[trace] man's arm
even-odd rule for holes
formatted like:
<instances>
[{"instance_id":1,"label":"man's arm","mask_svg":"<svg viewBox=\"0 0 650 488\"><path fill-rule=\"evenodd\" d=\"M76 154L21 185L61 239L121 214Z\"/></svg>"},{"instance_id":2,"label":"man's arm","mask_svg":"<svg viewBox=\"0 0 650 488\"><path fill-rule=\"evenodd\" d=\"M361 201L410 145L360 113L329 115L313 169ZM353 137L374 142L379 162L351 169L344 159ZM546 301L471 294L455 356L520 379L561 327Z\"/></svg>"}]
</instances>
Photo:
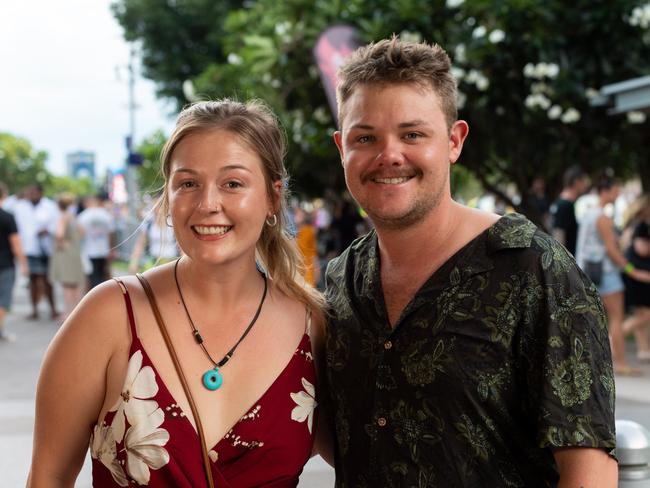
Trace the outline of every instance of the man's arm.
<instances>
[{"instance_id":1,"label":"man's arm","mask_svg":"<svg viewBox=\"0 0 650 488\"><path fill-rule=\"evenodd\" d=\"M577 447L554 449L554 455L560 476L558 488L617 488L618 465L615 459L602 449Z\"/></svg>"}]
</instances>

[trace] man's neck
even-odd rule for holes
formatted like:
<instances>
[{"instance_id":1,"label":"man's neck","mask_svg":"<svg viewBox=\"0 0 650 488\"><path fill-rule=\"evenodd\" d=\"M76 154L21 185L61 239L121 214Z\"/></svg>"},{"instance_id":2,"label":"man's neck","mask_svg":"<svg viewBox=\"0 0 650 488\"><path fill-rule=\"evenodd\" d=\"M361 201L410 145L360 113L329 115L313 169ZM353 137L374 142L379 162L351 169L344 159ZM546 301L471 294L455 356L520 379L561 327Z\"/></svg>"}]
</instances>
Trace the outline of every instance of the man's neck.
<instances>
[{"instance_id":1,"label":"man's neck","mask_svg":"<svg viewBox=\"0 0 650 488\"><path fill-rule=\"evenodd\" d=\"M452 200L442 203L430 212L422 221L403 229L383 229L379 227L376 230L378 238L382 269L399 270L403 272L419 272L431 265L435 266L440 257L444 256L450 239L458 225L458 221L455 217L459 206Z\"/></svg>"}]
</instances>

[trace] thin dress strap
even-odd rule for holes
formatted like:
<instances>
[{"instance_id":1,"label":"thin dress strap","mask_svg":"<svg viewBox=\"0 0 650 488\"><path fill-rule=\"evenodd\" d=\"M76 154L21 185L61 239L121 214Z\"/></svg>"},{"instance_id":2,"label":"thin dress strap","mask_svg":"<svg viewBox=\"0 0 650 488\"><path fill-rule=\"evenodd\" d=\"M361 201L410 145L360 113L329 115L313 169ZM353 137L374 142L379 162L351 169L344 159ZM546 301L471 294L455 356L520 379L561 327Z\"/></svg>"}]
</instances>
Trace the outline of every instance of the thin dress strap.
<instances>
[{"instance_id":1,"label":"thin dress strap","mask_svg":"<svg viewBox=\"0 0 650 488\"><path fill-rule=\"evenodd\" d=\"M124 298L127 310L132 340L138 337L132 305L132 304L128 290L122 280L117 278L113 278L119 286Z\"/></svg>"},{"instance_id":2,"label":"thin dress strap","mask_svg":"<svg viewBox=\"0 0 650 488\"><path fill-rule=\"evenodd\" d=\"M310 309L306 309L306 317L305 328L306 334L310 336L311 338L311 331L312 317L312 313Z\"/></svg>"}]
</instances>

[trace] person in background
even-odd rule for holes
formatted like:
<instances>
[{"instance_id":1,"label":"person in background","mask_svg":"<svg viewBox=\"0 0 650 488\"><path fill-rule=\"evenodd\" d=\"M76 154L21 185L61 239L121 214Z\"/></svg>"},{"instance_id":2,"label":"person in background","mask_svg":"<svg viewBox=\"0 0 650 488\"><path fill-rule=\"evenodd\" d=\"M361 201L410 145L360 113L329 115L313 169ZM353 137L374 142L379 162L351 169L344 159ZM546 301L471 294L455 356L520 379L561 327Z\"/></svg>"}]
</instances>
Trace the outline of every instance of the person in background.
<instances>
[{"instance_id":1,"label":"person in background","mask_svg":"<svg viewBox=\"0 0 650 488\"><path fill-rule=\"evenodd\" d=\"M34 184L26 188L24 192L25 198L17 201L13 206L13 210L24 251L27 257L29 269L29 283L32 312L27 319L34 320L39 319L38 304L44 295L50 305L51 319L58 319L58 313L51 283L48 278L49 261L54 249L54 235L60 214L58 207L53 201L43 195L43 190L40 185Z\"/></svg>"},{"instance_id":2,"label":"person in background","mask_svg":"<svg viewBox=\"0 0 650 488\"><path fill-rule=\"evenodd\" d=\"M83 292L86 288L86 278L81 251L81 245L82 231L77 221L72 208L76 200L71 194L61 194L57 200L60 212L55 233L55 247L50 261L48 278L51 283L60 283L63 288L64 306L63 321L70 314L81 298Z\"/></svg>"},{"instance_id":3,"label":"person in background","mask_svg":"<svg viewBox=\"0 0 650 488\"><path fill-rule=\"evenodd\" d=\"M0 342L13 342L16 336L5 331L5 317L11 305L13 289L15 281L15 264L17 262L21 271L24 276L28 276L28 267L26 258L23 252L14 216L3 209L3 205L9 194L7 186L2 182L0 182Z\"/></svg>"},{"instance_id":4,"label":"person in background","mask_svg":"<svg viewBox=\"0 0 650 488\"><path fill-rule=\"evenodd\" d=\"M624 274L626 308L631 309L631 315L623 322L623 329L625 333L633 332L636 340L637 358L642 361L650 361L650 346L649 342L650 318L650 284L637 281ZM631 204L626 213L625 222L626 231L630 232L629 242L626 248L625 256L634 267L641 270L650 271L650 194L644 194Z\"/></svg>"},{"instance_id":5,"label":"person in background","mask_svg":"<svg viewBox=\"0 0 650 488\"><path fill-rule=\"evenodd\" d=\"M594 282L602 299L607 315L615 373L622 375L640 375L643 371L631 366L626 359L623 324L625 314L624 301L624 285L621 275L621 271L638 282L650 283L650 272L636 268L625 256L619 246L618 235L612 219L605 212L605 207L614 203L620 192L620 185L612 170L608 168L596 179L594 184L598 197L598 204L588 209L580 221L576 249L576 262Z\"/></svg>"},{"instance_id":6,"label":"person in background","mask_svg":"<svg viewBox=\"0 0 650 488\"><path fill-rule=\"evenodd\" d=\"M571 166L565 172L563 178L563 188L560 194L550 207L551 221L551 234L557 241L564 245L567 250L575 257L578 226L575 213L575 201L588 189L588 177L579 166Z\"/></svg>"},{"instance_id":7,"label":"person in background","mask_svg":"<svg viewBox=\"0 0 650 488\"><path fill-rule=\"evenodd\" d=\"M294 210L293 215L296 228L296 243L303 257L304 269L304 277L306 282L315 287L320 280L320 269L318 255L318 248L316 234L316 229L312 223L312 216L298 206Z\"/></svg>"},{"instance_id":8,"label":"person in background","mask_svg":"<svg viewBox=\"0 0 650 488\"><path fill-rule=\"evenodd\" d=\"M469 125L457 117L457 86L449 57L440 46L402 41L394 37L361 48L345 60L338 74L337 98L340 128L334 135L350 193L367 213L376 228L356 241L328 265L326 296L329 306L326 346L328 389L336 436L336 481L338 487L408 487L412 486L485 487L519 486L616 487L617 471L615 457L614 384L605 317L596 288L583 275L564 248L520 214L497 215L463 206L451 198L450 169L460 156Z\"/></svg>"},{"instance_id":9,"label":"person in background","mask_svg":"<svg viewBox=\"0 0 650 488\"><path fill-rule=\"evenodd\" d=\"M143 222L140 232L133 248L129 263L129 272L134 273L141 269L147 269L155 265L169 262L175 259L179 256L179 250L172 227L167 219L164 224L159 223L155 210L149 213Z\"/></svg>"},{"instance_id":10,"label":"person in background","mask_svg":"<svg viewBox=\"0 0 650 488\"><path fill-rule=\"evenodd\" d=\"M529 196L529 204L536 212L545 231L549 228L550 221L549 209L550 205L546 193L546 183L543 177L537 176L532 181Z\"/></svg>"},{"instance_id":11,"label":"person in background","mask_svg":"<svg viewBox=\"0 0 650 488\"><path fill-rule=\"evenodd\" d=\"M184 109L160 157L165 189L158 205L162 217L168 216L183 255L173 262L151 268L143 274L107 281L91 290L55 336L45 356L37 389L33 457L27 487L73 486L90 445L94 487L293 487L317 443L316 362L322 357L323 301L321 294L305 283L298 271L300 257L294 241L286 234L284 218L286 206L283 132L275 116L262 103L224 101L199 102Z\"/></svg>"},{"instance_id":12,"label":"person in background","mask_svg":"<svg viewBox=\"0 0 650 488\"><path fill-rule=\"evenodd\" d=\"M83 232L82 252L90 261L92 268L88 278L88 285L90 290L110 277L110 264L115 244L115 221L112 215L101 203L100 199L95 196L89 196L84 199L84 209L77 217L78 223Z\"/></svg>"}]
</instances>

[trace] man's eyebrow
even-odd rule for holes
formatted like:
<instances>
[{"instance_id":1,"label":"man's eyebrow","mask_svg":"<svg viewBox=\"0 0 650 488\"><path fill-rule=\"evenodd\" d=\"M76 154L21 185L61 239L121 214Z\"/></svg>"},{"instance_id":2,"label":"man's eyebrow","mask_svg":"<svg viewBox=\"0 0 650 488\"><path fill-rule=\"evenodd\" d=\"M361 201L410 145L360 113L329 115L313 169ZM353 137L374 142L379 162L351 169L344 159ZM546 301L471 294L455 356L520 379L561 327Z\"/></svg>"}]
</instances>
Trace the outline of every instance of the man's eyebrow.
<instances>
[{"instance_id":1,"label":"man's eyebrow","mask_svg":"<svg viewBox=\"0 0 650 488\"><path fill-rule=\"evenodd\" d=\"M374 129L374 126L367 124L355 124L350 126L350 130L355 129L367 130L371 130Z\"/></svg>"},{"instance_id":2,"label":"man's eyebrow","mask_svg":"<svg viewBox=\"0 0 650 488\"><path fill-rule=\"evenodd\" d=\"M400 123L398 126L400 128L407 128L426 125L430 125L427 121L419 119L415 119L415 120Z\"/></svg>"}]
</instances>

